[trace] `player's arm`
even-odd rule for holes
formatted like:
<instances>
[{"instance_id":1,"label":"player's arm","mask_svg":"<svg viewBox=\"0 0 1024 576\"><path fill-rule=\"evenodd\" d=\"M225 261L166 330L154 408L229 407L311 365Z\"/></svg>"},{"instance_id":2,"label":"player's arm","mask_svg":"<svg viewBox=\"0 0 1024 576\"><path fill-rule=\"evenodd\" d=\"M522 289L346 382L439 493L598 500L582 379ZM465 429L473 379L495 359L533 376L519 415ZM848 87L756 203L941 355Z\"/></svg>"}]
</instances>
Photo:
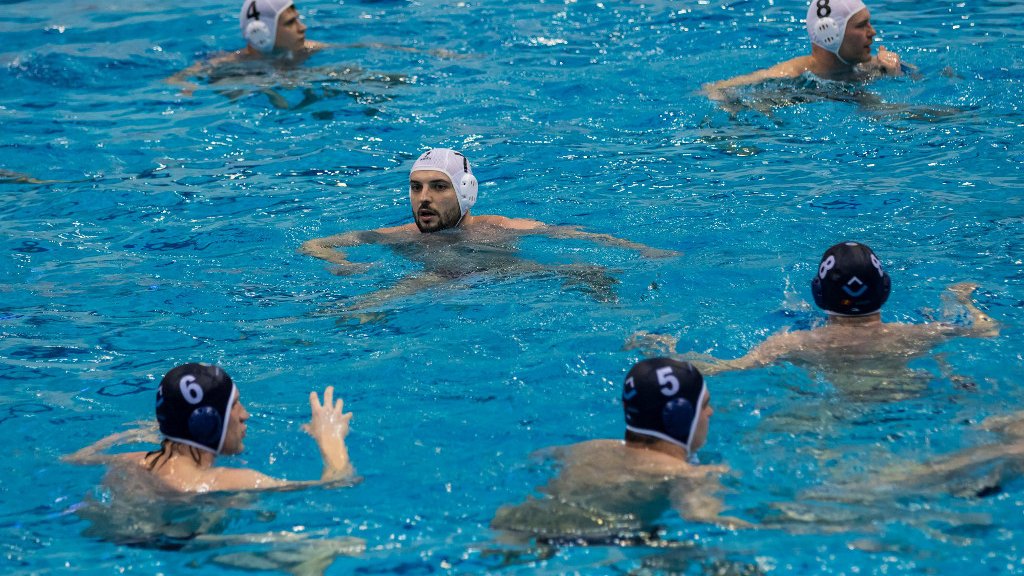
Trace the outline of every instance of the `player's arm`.
<instances>
[{"instance_id":1,"label":"player's arm","mask_svg":"<svg viewBox=\"0 0 1024 576\"><path fill-rule=\"evenodd\" d=\"M352 263L347 258L345 252L337 249L377 243L381 240L383 234L395 233L406 228L405 226L386 228L373 231L355 231L309 240L303 243L298 251L302 253L338 265L332 272L341 275L357 274L365 271L368 265L364 263Z\"/></svg>"},{"instance_id":2,"label":"player's arm","mask_svg":"<svg viewBox=\"0 0 1024 576\"><path fill-rule=\"evenodd\" d=\"M736 87L755 84L771 79L790 78L798 76L807 68L795 65L798 59L783 62L769 68L758 70L754 72L738 76L725 80L704 84L702 88L706 95L712 100L723 101L727 99L726 90Z\"/></svg>"},{"instance_id":3,"label":"player's arm","mask_svg":"<svg viewBox=\"0 0 1024 576\"><path fill-rule=\"evenodd\" d=\"M146 442L152 442L157 440L154 426L146 426L109 435L71 454L66 455L61 458L64 462L81 465L96 465L105 464L118 457L118 455L104 454L104 451L116 445Z\"/></svg>"},{"instance_id":4,"label":"player's arm","mask_svg":"<svg viewBox=\"0 0 1024 576\"><path fill-rule=\"evenodd\" d=\"M674 484L670 492L670 500L673 506L683 519L716 524L730 529L747 528L753 527L750 523L741 519L721 514L724 509L723 501L715 494L721 490L721 486L717 478L706 477L701 479L693 478L684 478Z\"/></svg>"},{"instance_id":5,"label":"player's arm","mask_svg":"<svg viewBox=\"0 0 1024 576\"><path fill-rule=\"evenodd\" d=\"M203 62L197 62L192 65L184 69L165 79L165 82L179 88L182 95L190 97L199 86L188 79L194 78L200 75L205 65Z\"/></svg>"},{"instance_id":6,"label":"player's arm","mask_svg":"<svg viewBox=\"0 0 1024 576\"><path fill-rule=\"evenodd\" d=\"M784 330L773 335L741 357L731 360L718 360L709 366L707 373L711 374L729 371L737 371L760 368L772 364L787 354L790 350L800 346L801 335L806 335L806 331L793 333Z\"/></svg>"},{"instance_id":7,"label":"player's arm","mask_svg":"<svg viewBox=\"0 0 1024 576\"><path fill-rule=\"evenodd\" d=\"M644 256L650 258L667 258L681 255L681 252L654 248L643 244L620 238L608 234L588 232L575 226L555 226L538 223L541 225L532 229L533 232L560 239L579 239L593 242L608 246L639 251Z\"/></svg>"},{"instance_id":8,"label":"player's arm","mask_svg":"<svg viewBox=\"0 0 1024 576\"><path fill-rule=\"evenodd\" d=\"M978 283L964 282L949 286L948 290L952 293L957 302L967 310L971 323L960 331L961 335L973 337L995 337L999 335L1000 326L998 322L993 319L975 305L972 299L972 295L978 287Z\"/></svg>"},{"instance_id":9,"label":"player's arm","mask_svg":"<svg viewBox=\"0 0 1024 576\"><path fill-rule=\"evenodd\" d=\"M335 402L333 385L325 389L322 405L316 392L310 392L311 421L302 427L316 442L320 451L323 464L322 474L319 480L311 481L291 481L275 478L254 470L222 467L210 471L210 486L212 490L223 491L237 491L283 489L297 488L338 482L350 478L354 473L349 457L345 439L349 431L349 423L353 414L343 412L343 402L340 398Z\"/></svg>"}]
</instances>

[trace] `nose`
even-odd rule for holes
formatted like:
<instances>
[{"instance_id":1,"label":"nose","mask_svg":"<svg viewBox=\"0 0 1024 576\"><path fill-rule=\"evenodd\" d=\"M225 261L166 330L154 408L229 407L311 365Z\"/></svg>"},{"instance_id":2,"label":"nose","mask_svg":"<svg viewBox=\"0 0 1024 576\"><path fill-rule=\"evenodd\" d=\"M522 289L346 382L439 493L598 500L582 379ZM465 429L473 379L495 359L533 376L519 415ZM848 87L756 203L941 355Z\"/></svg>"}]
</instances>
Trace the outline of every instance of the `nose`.
<instances>
[{"instance_id":1,"label":"nose","mask_svg":"<svg viewBox=\"0 0 1024 576\"><path fill-rule=\"evenodd\" d=\"M300 20L298 23L298 28L300 32L304 33L306 29L306 27L304 23Z\"/></svg>"},{"instance_id":2,"label":"nose","mask_svg":"<svg viewBox=\"0 0 1024 576\"><path fill-rule=\"evenodd\" d=\"M867 35L869 39L872 39L876 34L876 32L874 28L869 23L868 28Z\"/></svg>"},{"instance_id":3,"label":"nose","mask_svg":"<svg viewBox=\"0 0 1024 576\"><path fill-rule=\"evenodd\" d=\"M431 204L433 199L432 195L427 187L425 187L417 192L412 193L415 204L420 205L427 205Z\"/></svg>"}]
</instances>

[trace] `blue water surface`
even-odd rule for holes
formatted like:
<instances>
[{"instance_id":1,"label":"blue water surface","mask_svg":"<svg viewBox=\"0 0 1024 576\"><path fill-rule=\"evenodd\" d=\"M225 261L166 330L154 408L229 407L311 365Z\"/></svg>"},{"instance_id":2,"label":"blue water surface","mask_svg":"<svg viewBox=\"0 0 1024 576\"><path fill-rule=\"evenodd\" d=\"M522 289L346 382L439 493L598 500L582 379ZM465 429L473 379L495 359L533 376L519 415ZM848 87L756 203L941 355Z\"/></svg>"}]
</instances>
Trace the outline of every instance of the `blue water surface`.
<instances>
[{"instance_id":1,"label":"blue water surface","mask_svg":"<svg viewBox=\"0 0 1024 576\"><path fill-rule=\"evenodd\" d=\"M978 282L977 303L1003 325L997 338L952 340L913 365L932 374L912 396L886 403L843 397L828 382L788 365L709 378L716 410L702 461L732 466L723 497L730 513L759 524L811 493L895 462L916 462L999 440L975 426L987 416L1013 413L1022 406L1024 290L1024 110L1024 7L1017 0L926 3L886 0L870 4L880 43L920 68L921 78L885 78L866 86L814 88L857 98L822 98L797 106L756 107L795 93L792 83L741 90L748 107L730 114L702 96L700 86L807 52L803 3L768 0L679 2L311 1L298 5L313 39L340 45L385 44L417 50L353 47L324 50L287 75L199 89L187 97L163 80L197 60L240 47L236 6L202 0L185 3L36 1L0 2L0 170L0 430L7 450L0 467L0 570L6 573L182 574L237 570L217 564L210 553L128 546L89 534L90 522L73 512L84 500L105 500L101 468L74 468L58 458L134 421L151 419L155 386L172 365L195 360L219 363L233 376L251 413L246 453L223 462L297 480L319 476L317 448L302 432L309 390L334 384L355 416L348 444L361 481L353 487L261 495L228 514L226 533L285 531L365 539L367 552L330 563L328 574L539 573L1024 574L1024 482L1012 475L997 494L970 498L939 491L870 504L823 500L797 527L730 530L665 515L663 539L692 547L572 547L512 554L488 526L497 508L533 494L553 470L529 455L542 447L622 435L619 385L638 353L622 347L640 329L679 337L679 349L735 358L777 330L820 324L806 288L824 249L840 240L856 239L874 247L894 280L884 319L917 323L941 317L943 290L957 281ZM339 313L350 300L416 271L418 266L375 246L350 250L352 260L376 263L365 275L335 277L324 263L296 252L308 238L408 222L406 171L418 153L435 145L464 150L482 184L474 213L536 218L683 252L678 259L644 259L625 249L536 237L521 242L522 256L553 264L599 264L618 279L615 301L602 301L555 276L475 277L385 304L377 321L360 324ZM277 107L260 88L274 85L289 107Z\"/></svg>"}]
</instances>

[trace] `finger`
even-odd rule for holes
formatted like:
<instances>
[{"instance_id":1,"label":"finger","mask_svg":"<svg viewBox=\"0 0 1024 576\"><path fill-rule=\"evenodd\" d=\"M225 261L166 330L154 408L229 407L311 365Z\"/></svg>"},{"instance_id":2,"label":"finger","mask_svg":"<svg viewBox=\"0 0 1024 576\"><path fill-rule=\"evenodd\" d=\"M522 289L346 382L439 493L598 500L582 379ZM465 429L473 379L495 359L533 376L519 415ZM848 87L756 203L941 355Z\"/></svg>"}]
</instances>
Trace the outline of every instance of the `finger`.
<instances>
[{"instance_id":1,"label":"finger","mask_svg":"<svg viewBox=\"0 0 1024 576\"><path fill-rule=\"evenodd\" d=\"M343 412L343 409L344 403L343 399L339 397L334 408L335 411L339 413Z\"/></svg>"},{"instance_id":2,"label":"finger","mask_svg":"<svg viewBox=\"0 0 1024 576\"><path fill-rule=\"evenodd\" d=\"M333 402L334 386L328 386L324 391L324 399L323 406L329 410L333 408Z\"/></svg>"},{"instance_id":3,"label":"finger","mask_svg":"<svg viewBox=\"0 0 1024 576\"><path fill-rule=\"evenodd\" d=\"M319 398L316 391L310 391L309 399L311 410L314 413L320 409Z\"/></svg>"}]
</instances>

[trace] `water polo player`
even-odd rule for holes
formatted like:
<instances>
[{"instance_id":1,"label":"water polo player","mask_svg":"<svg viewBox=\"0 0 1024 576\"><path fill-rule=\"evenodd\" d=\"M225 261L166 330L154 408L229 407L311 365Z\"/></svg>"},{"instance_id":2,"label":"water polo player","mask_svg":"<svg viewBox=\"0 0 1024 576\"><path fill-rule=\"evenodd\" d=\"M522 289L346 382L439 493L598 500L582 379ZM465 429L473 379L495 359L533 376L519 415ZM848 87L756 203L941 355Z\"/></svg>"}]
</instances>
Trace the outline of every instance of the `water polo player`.
<instances>
[{"instance_id":1,"label":"water polo player","mask_svg":"<svg viewBox=\"0 0 1024 576\"><path fill-rule=\"evenodd\" d=\"M156 416L163 439L158 449L148 452L136 452L108 455L100 452L116 444L137 441L144 435L139 429L111 435L65 458L69 462L81 464L106 464L145 471L160 480L167 488L181 492L199 492L257 490L333 482L346 479L353 474L345 442L352 413L344 413L342 399L334 400L332 386L325 388L322 405L316 392L309 393L312 420L303 427L317 443L324 464L320 481L308 482L290 481L271 477L250 469L214 466L216 456L242 453L249 414L241 402L238 389L228 374L218 366L190 362L172 369L162 379L156 394Z\"/></svg>"},{"instance_id":2,"label":"water polo player","mask_svg":"<svg viewBox=\"0 0 1024 576\"><path fill-rule=\"evenodd\" d=\"M576 265L568 266L546 265L519 258L514 244L521 236L538 234L551 237L589 240L610 246L636 250L646 257L670 257L679 253L654 248L605 234L589 233L570 226L550 226L537 220L491 215L476 215L470 212L477 200L479 184L467 158L459 152L444 148L434 148L422 153L410 168L408 195L413 221L404 225L367 231L354 231L306 241L300 251L334 264L333 272L342 275L361 273L367 265L350 262L345 253L335 249L371 244L385 245L406 258L422 263L423 271L403 278L395 285L367 295L355 309L360 309L436 286L450 286L459 279L473 274L488 273L512 277L524 274L553 272L566 278L567 282L581 282L600 300L613 298L610 286L616 282L596 266Z\"/></svg>"},{"instance_id":3,"label":"water polo player","mask_svg":"<svg viewBox=\"0 0 1024 576\"><path fill-rule=\"evenodd\" d=\"M871 381L868 392L883 384L895 388L914 380L919 381L922 374L908 367L909 361L925 355L937 345L955 337L995 337L999 331L998 324L974 305L970 298L978 285L960 282L947 289L967 313L967 322L887 323L881 320L881 309L888 299L891 289L891 280L881 261L868 246L855 242L842 242L831 247L822 255L809 286L814 303L828 314L826 325L807 330L784 330L771 336L742 357L734 360L720 360L704 356L683 355L695 362L699 360L704 373L749 369L780 362L787 362L826 372L830 381L848 391ZM657 341L664 345L665 336L639 334L628 347L645 348L646 342ZM665 347L659 346L656 352L663 353Z\"/></svg>"},{"instance_id":4,"label":"water polo player","mask_svg":"<svg viewBox=\"0 0 1024 576\"><path fill-rule=\"evenodd\" d=\"M239 23L242 36L247 44L243 49L228 53L222 53L202 62L198 62L168 78L167 82L180 86L184 94L190 95L198 86L187 79L205 76L215 79L239 76L266 74L266 70L248 67L239 68L231 65L249 63L257 64L269 60L280 66L293 66L301 63L314 53L328 45L323 43L309 40L305 37L306 28L292 0L244 0L239 13Z\"/></svg>"},{"instance_id":5,"label":"water polo player","mask_svg":"<svg viewBox=\"0 0 1024 576\"><path fill-rule=\"evenodd\" d=\"M626 376L621 394L625 423L625 440L594 440L546 450L544 454L558 460L561 465L558 475L539 489L544 498L529 498L525 503L499 508L491 526L503 532L503 539L515 543L532 538L541 543L632 545L654 544L659 538L658 522L669 505L685 519L736 527L748 526L745 521L721 515L723 504L715 494L722 489L718 478L728 467L699 465L695 455L707 440L712 409L710 393L700 372L691 364L667 358L653 358L636 363Z\"/></svg>"},{"instance_id":6,"label":"water polo player","mask_svg":"<svg viewBox=\"0 0 1024 576\"><path fill-rule=\"evenodd\" d=\"M782 62L766 69L705 85L704 90L713 100L724 100L728 97L724 90L739 86L754 84L773 79L795 78L807 73L829 80L859 80L878 75L898 75L903 73L899 55L879 46L877 57L872 55L871 50L876 31L871 24L869 11L861 0L811 0L806 17L806 27L811 43L811 53Z\"/></svg>"}]
</instances>

